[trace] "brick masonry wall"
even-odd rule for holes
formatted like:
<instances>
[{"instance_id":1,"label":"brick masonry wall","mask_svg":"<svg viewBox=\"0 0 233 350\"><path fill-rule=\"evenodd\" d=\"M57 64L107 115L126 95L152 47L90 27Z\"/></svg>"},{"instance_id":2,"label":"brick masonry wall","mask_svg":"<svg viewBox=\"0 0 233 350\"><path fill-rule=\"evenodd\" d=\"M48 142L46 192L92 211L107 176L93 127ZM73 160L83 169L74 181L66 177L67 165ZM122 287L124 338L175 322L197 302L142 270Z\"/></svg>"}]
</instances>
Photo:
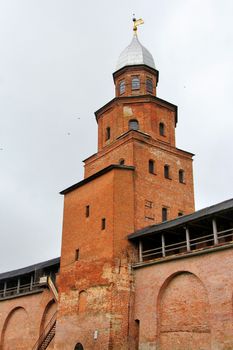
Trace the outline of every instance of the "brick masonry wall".
<instances>
[{"instance_id":1,"label":"brick masonry wall","mask_svg":"<svg viewBox=\"0 0 233 350\"><path fill-rule=\"evenodd\" d=\"M143 227L161 222L162 218L162 207L166 207L168 211L168 219L172 219L177 217L179 212L184 214L188 214L194 211L193 173L192 170L192 159L190 155L185 152L178 150L160 142L139 134L134 131L130 131L121 141L109 146L109 150L101 153L88 160L88 164L86 167L86 173L89 176L109 165L119 163L119 159L125 159L125 165L131 165L135 166L134 187L135 215L135 229L139 229ZM149 173L148 167L148 163L150 159L154 161L155 170L153 174ZM164 178L164 165L169 164L169 169L170 179ZM179 183L179 169L184 170L184 183ZM146 213L146 201L150 201L152 206L150 212Z\"/></svg>"},{"instance_id":2,"label":"brick masonry wall","mask_svg":"<svg viewBox=\"0 0 233 350\"><path fill-rule=\"evenodd\" d=\"M232 248L227 250L201 255L194 257L179 259L136 269L135 271L136 277L136 305L134 318L140 320L140 350L156 349L165 350L229 350L233 348L232 325L232 286L233 274L232 267L233 261Z\"/></svg>"},{"instance_id":3,"label":"brick masonry wall","mask_svg":"<svg viewBox=\"0 0 233 350\"><path fill-rule=\"evenodd\" d=\"M158 147L152 143L145 143L139 142L135 142L134 149L134 163L136 168L135 173L135 192L136 214L136 230L149 225L156 224L162 221L162 209L163 207L167 208L168 216L168 220L172 219L177 217L180 211L184 214L188 214L194 211L194 198L193 187L192 164L192 159L185 155L167 148ZM155 169L153 174L149 173L148 168L149 159L153 160ZM184 169L185 179L184 183L179 183L179 170ZM169 165L169 179L164 177L164 165ZM146 209L147 201L151 202L151 209Z\"/></svg>"},{"instance_id":4,"label":"brick masonry wall","mask_svg":"<svg viewBox=\"0 0 233 350\"><path fill-rule=\"evenodd\" d=\"M129 97L128 99L114 101L108 108L98 115L98 152L99 152L114 141L121 135L129 130L129 121L136 119L139 124L139 130L149 135L153 138L171 145L175 147L175 113L173 110L149 97L137 96L139 97L133 99ZM160 135L159 130L159 122L163 122L165 126L165 131L164 136ZM110 135L110 139L106 141L106 130L108 126L111 130Z\"/></svg>"},{"instance_id":5,"label":"brick masonry wall","mask_svg":"<svg viewBox=\"0 0 233 350\"><path fill-rule=\"evenodd\" d=\"M52 296L49 290L45 289L42 293L33 294L11 299L0 301L0 336L1 334L0 347L1 350L31 350L34 344L37 340L41 331L50 318L51 313L55 312L55 304L51 304ZM52 343L49 349L53 349Z\"/></svg>"},{"instance_id":6,"label":"brick masonry wall","mask_svg":"<svg viewBox=\"0 0 233 350\"><path fill-rule=\"evenodd\" d=\"M115 169L65 195L63 234L60 275L58 279L59 293L60 298L59 303L57 329L55 339L56 349L62 350L74 348L76 343L81 342L85 349L128 349L128 340L130 336L129 323L129 303L133 300L132 275L130 267L135 253L127 239L127 234L134 231L134 201L133 170ZM101 230L101 220L104 216L106 220L106 228ZM89 204L90 216L86 218L85 209ZM75 250L79 248L79 259L75 261ZM94 339L94 331L98 331L98 338Z\"/></svg>"}]
</instances>

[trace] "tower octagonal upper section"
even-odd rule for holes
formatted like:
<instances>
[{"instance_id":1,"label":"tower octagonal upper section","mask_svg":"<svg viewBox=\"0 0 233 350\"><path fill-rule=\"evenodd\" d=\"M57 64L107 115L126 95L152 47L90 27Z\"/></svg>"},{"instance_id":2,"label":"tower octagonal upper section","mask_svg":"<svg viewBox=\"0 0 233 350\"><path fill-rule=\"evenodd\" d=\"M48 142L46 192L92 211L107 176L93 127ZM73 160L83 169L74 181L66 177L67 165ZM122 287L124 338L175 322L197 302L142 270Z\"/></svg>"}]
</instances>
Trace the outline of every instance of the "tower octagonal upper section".
<instances>
[{"instance_id":1,"label":"tower octagonal upper section","mask_svg":"<svg viewBox=\"0 0 233 350\"><path fill-rule=\"evenodd\" d=\"M140 43L136 34L135 34L130 44L120 55L117 63L116 70L113 74L114 81L115 85L115 93L116 97L125 96L130 96L150 94L156 96L156 89L158 81L159 72L156 70L153 57L149 51Z\"/></svg>"},{"instance_id":2,"label":"tower octagonal upper section","mask_svg":"<svg viewBox=\"0 0 233 350\"><path fill-rule=\"evenodd\" d=\"M156 90L158 82L159 76L159 72L156 70L148 66L141 64L143 65L138 65L126 66L117 71L113 73L113 77L115 86L115 96L117 97L134 96L147 95L147 94L151 95L156 96Z\"/></svg>"}]
</instances>

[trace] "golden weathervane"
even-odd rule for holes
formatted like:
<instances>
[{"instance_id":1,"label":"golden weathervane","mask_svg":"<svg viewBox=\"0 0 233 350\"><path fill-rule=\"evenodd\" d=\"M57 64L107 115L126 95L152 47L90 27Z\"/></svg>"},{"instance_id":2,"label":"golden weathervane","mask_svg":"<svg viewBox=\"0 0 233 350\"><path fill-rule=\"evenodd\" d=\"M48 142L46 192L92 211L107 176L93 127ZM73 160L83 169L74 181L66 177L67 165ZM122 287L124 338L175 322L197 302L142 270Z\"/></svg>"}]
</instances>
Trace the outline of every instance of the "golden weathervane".
<instances>
[{"instance_id":1,"label":"golden weathervane","mask_svg":"<svg viewBox=\"0 0 233 350\"><path fill-rule=\"evenodd\" d=\"M137 27L142 24L144 24L144 22L141 18L137 20L134 15L133 20L133 30L135 35L137 35Z\"/></svg>"}]
</instances>

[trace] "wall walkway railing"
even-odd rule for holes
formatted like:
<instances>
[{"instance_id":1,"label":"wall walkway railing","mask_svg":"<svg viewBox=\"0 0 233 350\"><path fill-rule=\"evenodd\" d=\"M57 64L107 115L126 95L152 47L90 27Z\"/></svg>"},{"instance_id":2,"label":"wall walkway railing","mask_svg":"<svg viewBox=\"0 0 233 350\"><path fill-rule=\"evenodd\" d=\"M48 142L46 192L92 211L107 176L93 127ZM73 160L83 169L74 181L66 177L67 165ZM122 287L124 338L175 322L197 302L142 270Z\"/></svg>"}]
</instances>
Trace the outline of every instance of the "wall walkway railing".
<instances>
[{"instance_id":1,"label":"wall walkway railing","mask_svg":"<svg viewBox=\"0 0 233 350\"><path fill-rule=\"evenodd\" d=\"M3 290L2 288L0 291L0 300L3 299L8 298L12 296L15 296L31 292L37 290L39 290L43 285L42 283L36 282L32 282L32 283L21 285L19 284L16 286L8 288L6 283Z\"/></svg>"},{"instance_id":2,"label":"wall walkway railing","mask_svg":"<svg viewBox=\"0 0 233 350\"><path fill-rule=\"evenodd\" d=\"M170 244L166 244L166 238L165 234L161 234L161 245L156 248L147 249L143 249L143 240L139 244L139 262L149 261L148 260L164 258L168 256L189 253L194 251L208 249L212 247L217 246L233 243L233 228L221 231L218 232L213 224L213 233L206 235L197 237L190 239L190 234L188 228L186 228L186 239L182 241L175 243Z\"/></svg>"}]
</instances>

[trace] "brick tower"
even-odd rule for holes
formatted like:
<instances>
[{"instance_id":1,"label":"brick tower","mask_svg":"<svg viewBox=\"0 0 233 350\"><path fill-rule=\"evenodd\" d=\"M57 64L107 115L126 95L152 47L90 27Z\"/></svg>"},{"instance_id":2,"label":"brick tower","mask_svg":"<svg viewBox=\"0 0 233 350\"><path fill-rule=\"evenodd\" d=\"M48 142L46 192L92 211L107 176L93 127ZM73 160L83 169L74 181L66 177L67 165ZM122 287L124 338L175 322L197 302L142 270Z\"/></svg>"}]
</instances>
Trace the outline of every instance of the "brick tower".
<instances>
[{"instance_id":1,"label":"brick tower","mask_svg":"<svg viewBox=\"0 0 233 350\"><path fill-rule=\"evenodd\" d=\"M193 181L192 172L192 154L176 148L175 143L175 129L177 122L177 106L157 97L156 92L159 74L155 67L153 58L147 49L140 44L135 30L131 44L120 55L116 70L113 74L115 86L115 97L95 113L98 126L98 152L85 160L85 175L84 180L64 190L64 214L60 273L58 282L59 288L59 302L57 328L55 339L56 349L71 349L71 344L78 349L113 349L137 349L137 322L134 318L134 281L130 266L138 254L127 240L127 235L146 226L177 217L194 211Z\"/></svg>"}]
</instances>

